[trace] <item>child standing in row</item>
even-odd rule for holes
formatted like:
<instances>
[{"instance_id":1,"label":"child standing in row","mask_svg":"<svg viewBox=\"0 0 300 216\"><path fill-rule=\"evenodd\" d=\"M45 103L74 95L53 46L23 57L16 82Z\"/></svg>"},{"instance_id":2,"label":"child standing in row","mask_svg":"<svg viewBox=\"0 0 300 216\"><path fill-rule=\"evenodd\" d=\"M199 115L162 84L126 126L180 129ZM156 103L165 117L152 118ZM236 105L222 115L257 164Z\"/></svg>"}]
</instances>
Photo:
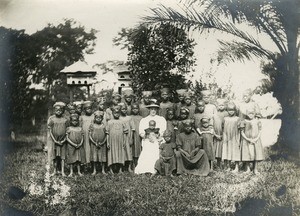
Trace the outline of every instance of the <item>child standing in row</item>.
<instances>
[{"instance_id":1,"label":"child standing in row","mask_svg":"<svg viewBox=\"0 0 300 216\"><path fill-rule=\"evenodd\" d=\"M107 157L106 154L107 150L106 141L106 134L105 127L106 127L103 121L104 112L102 111L96 111L94 114L94 119L89 128L90 151L91 153L91 160L93 163L93 171L92 175L96 175L96 166L98 162L101 167L101 172L106 175L105 169L105 165L107 161Z\"/></svg>"},{"instance_id":2,"label":"child standing in row","mask_svg":"<svg viewBox=\"0 0 300 216\"><path fill-rule=\"evenodd\" d=\"M80 170L80 165L85 162L85 152L83 147L84 137L84 133L81 126L79 124L79 118L78 114L72 114L70 117L70 127L67 128L66 135L67 133L66 138L68 142L68 156L67 160L70 165L70 172L69 176L73 176L73 166L77 166L78 175L81 176L83 175Z\"/></svg>"},{"instance_id":3,"label":"child standing in row","mask_svg":"<svg viewBox=\"0 0 300 216\"><path fill-rule=\"evenodd\" d=\"M238 172L238 163L240 160L240 132L238 128L239 121L239 117L237 115L236 107L234 103L229 103L227 106L227 111L229 116L225 117L224 118L224 125L223 138L222 159L225 163L225 166L226 170L230 170L230 161L235 162L235 168L232 172Z\"/></svg>"},{"instance_id":4,"label":"child standing in row","mask_svg":"<svg viewBox=\"0 0 300 216\"><path fill-rule=\"evenodd\" d=\"M217 167L221 168L222 149L223 141L222 135L223 135L224 122L224 118L228 116L228 113L225 108L225 99L217 99L217 112L215 116L214 114L214 121L213 119L214 125L214 129L216 134L214 138L214 144L216 152L217 166Z\"/></svg>"},{"instance_id":5,"label":"child standing in row","mask_svg":"<svg viewBox=\"0 0 300 216\"><path fill-rule=\"evenodd\" d=\"M112 111L113 119L112 119L107 122L106 130L107 136L107 146L108 150L107 154L107 160L110 173L113 174L115 169L116 170L120 173L122 173L122 167L124 166L125 158L125 142L124 140L127 133L128 135L128 128L127 128L125 123L121 120L120 119L120 107L118 106L114 106L113 108L112 106Z\"/></svg>"},{"instance_id":6,"label":"child standing in row","mask_svg":"<svg viewBox=\"0 0 300 216\"><path fill-rule=\"evenodd\" d=\"M255 114L256 114L255 110L247 110L246 113L246 119L243 120L240 125L242 139L241 140L241 158L242 162L245 162L246 166L246 172L250 173L250 168L249 163L253 161L253 170L254 174L258 174L257 167L257 162L262 160L264 159L262 143L260 138L261 134L261 122L257 119L255 118Z\"/></svg>"},{"instance_id":7,"label":"child standing in row","mask_svg":"<svg viewBox=\"0 0 300 216\"><path fill-rule=\"evenodd\" d=\"M140 137L138 132L139 130L139 126L140 122L143 117L139 115L139 105L137 104L132 104L131 107L131 118L133 122L134 126L134 128L137 130L133 135L133 146L132 150L133 162L133 168L134 170L137 165L139 156L140 156L141 152L141 137Z\"/></svg>"},{"instance_id":8,"label":"child standing in row","mask_svg":"<svg viewBox=\"0 0 300 216\"><path fill-rule=\"evenodd\" d=\"M121 111L120 120L124 122L124 123L128 129L128 133L126 134L124 138L125 146L125 169L129 171L130 172L132 172L131 166L132 168L132 162L133 158L132 153L133 137L135 132L135 127L133 122L130 116L127 115L127 108L126 104L122 103L119 104Z\"/></svg>"},{"instance_id":9,"label":"child standing in row","mask_svg":"<svg viewBox=\"0 0 300 216\"><path fill-rule=\"evenodd\" d=\"M66 139L66 129L69 125L69 121L68 120L63 114L63 107L66 105L62 102L58 102L54 104L54 115L50 116L47 123L48 127L48 135L49 133L48 141L48 157L49 161L53 161L54 165L54 173L52 174L56 174L58 167L59 163L61 166L61 172L62 176L65 176L64 169L64 164L66 157L66 147L65 143Z\"/></svg>"}]
</instances>

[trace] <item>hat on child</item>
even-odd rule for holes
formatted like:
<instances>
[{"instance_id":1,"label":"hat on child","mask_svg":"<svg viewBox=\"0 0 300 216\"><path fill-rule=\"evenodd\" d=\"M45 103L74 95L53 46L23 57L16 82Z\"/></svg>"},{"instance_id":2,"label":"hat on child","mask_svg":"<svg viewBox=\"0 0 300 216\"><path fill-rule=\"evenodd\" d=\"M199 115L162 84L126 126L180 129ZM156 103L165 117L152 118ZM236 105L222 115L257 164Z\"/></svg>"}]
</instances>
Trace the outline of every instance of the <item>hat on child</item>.
<instances>
[{"instance_id":1,"label":"hat on child","mask_svg":"<svg viewBox=\"0 0 300 216\"><path fill-rule=\"evenodd\" d=\"M193 122L191 119L187 119L182 122L184 126L192 126Z\"/></svg>"},{"instance_id":2,"label":"hat on child","mask_svg":"<svg viewBox=\"0 0 300 216\"><path fill-rule=\"evenodd\" d=\"M84 109L85 108L90 107L92 106L92 102L90 101L84 101L83 104Z\"/></svg>"},{"instance_id":3,"label":"hat on child","mask_svg":"<svg viewBox=\"0 0 300 216\"><path fill-rule=\"evenodd\" d=\"M76 106L80 106L78 105L82 106L83 103L81 102L83 101L76 101L72 103Z\"/></svg>"},{"instance_id":4,"label":"hat on child","mask_svg":"<svg viewBox=\"0 0 300 216\"><path fill-rule=\"evenodd\" d=\"M172 132L169 130L165 130L163 134L163 137L171 137L172 136Z\"/></svg>"},{"instance_id":5,"label":"hat on child","mask_svg":"<svg viewBox=\"0 0 300 216\"><path fill-rule=\"evenodd\" d=\"M132 96L133 96L133 90L131 89L126 89L123 91L122 92L125 97Z\"/></svg>"},{"instance_id":6,"label":"hat on child","mask_svg":"<svg viewBox=\"0 0 300 216\"><path fill-rule=\"evenodd\" d=\"M209 90L202 90L201 92L202 96L210 96L211 95L211 91Z\"/></svg>"},{"instance_id":7,"label":"hat on child","mask_svg":"<svg viewBox=\"0 0 300 216\"><path fill-rule=\"evenodd\" d=\"M104 116L104 111L95 111L94 114L96 116Z\"/></svg>"},{"instance_id":8,"label":"hat on child","mask_svg":"<svg viewBox=\"0 0 300 216\"><path fill-rule=\"evenodd\" d=\"M155 99L150 99L150 104L145 107L150 108L158 108L161 106L158 105L158 101Z\"/></svg>"},{"instance_id":9,"label":"hat on child","mask_svg":"<svg viewBox=\"0 0 300 216\"><path fill-rule=\"evenodd\" d=\"M79 119L79 115L76 113L74 113L70 115L70 118L74 118Z\"/></svg>"},{"instance_id":10,"label":"hat on child","mask_svg":"<svg viewBox=\"0 0 300 216\"><path fill-rule=\"evenodd\" d=\"M159 91L162 93L160 94L165 93L169 94L170 93L170 89L168 88L163 88Z\"/></svg>"},{"instance_id":11,"label":"hat on child","mask_svg":"<svg viewBox=\"0 0 300 216\"><path fill-rule=\"evenodd\" d=\"M152 91L142 91L142 96L145 97L151 97L152 95Z\"/></svg>"},{"instance_id":12,"label":"hat on child","mask_svg":"<svg viewBox=\"0 0 300 216\"><path fill-rule=\"evenodd\" d=\"M52 106L54 107L58 106L62 108L66 106L67 105L63 102L59 102L61 101L57 102Z\"/></svg>"},{"instance_id":13,"label":"hat on child","mask_svg":"<svg viewBox=\"0 0 300 216\"><path fill-rule=\"evenodd\" d=\"M218 98L216 101L217 105L225 105L226 104L226 100L221 98Z\"/></svg>"},{"instance_id":14,"label":"hat on child","mask_svg":"<svg viewBox=\"0 0 300 216\"><path fill-rule=\"evenodd\" d=\"M185 89L177 89L176 92L178 95L183 95L189 90Z\"/></svg>"}]
</instances>

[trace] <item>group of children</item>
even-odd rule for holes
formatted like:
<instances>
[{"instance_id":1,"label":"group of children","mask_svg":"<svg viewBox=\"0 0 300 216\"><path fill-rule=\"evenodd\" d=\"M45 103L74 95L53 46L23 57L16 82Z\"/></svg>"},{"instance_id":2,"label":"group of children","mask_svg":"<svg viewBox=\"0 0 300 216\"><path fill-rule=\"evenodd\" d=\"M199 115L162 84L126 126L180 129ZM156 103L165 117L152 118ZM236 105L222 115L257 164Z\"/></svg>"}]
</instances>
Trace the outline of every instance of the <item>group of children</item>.
<instances>
[{"instance_id":1,"label":"group of children","mask_svg":"<svg viewBox=\"0 0 300 216\"><path fill-rule=\"evenodd\" d=\"M166 175L175 174L177 168L175 154L179 152L189 159L198 154L200 148L204 150L209 162L210 171L214 169L214 163L216 159L218 169L231 170L230 166L233 161L235 165L231 172L238 172L240 162L244 163L246 172L250 172L250 162L253 163L253 172L257 174L257 162L264 159L263 148L260 140L261 128L259 108L251 99L251 93L247 92L242 103L238 105L224 99L216 99L215 104L211 103L211 92L207 90L203 91L201 99L193 98L191 93L185 89L177 90L177 102L170 102L170 89L162 89L158 114L166 119L167 127L165 131L157 130L155 121L149 122L149 128L145 129L146 138L161 138L160 145L160 157L156 163L155 168L159 174ZM59 169L62 175L65 175L65 162L70 165L70 176L73 176L73 168L77 167L78 175L82 175L82 171L92 163L92 175L96 174L98 164L102 173L110 172L110 173L127 171L133 172L138 163L138 159L142 151L141 140L139 133L139 124L142 118L150 114L147 106L151 103L152 91L144 91L140 101L135 101L133 93L126 90L123 95L113 94L111 106L105 107L103 103L98 103L95 109L94 103L90 101L72 103L66 106L63 102L56 102L53 107L55 112L48 120L49 135L48 140L48 153L50 162L54 161L54 174ZM180 148L181 144L191 145L195 145L190 153ZM193 142L179 138L192 133Z\"/></svg>"}]
</instances>

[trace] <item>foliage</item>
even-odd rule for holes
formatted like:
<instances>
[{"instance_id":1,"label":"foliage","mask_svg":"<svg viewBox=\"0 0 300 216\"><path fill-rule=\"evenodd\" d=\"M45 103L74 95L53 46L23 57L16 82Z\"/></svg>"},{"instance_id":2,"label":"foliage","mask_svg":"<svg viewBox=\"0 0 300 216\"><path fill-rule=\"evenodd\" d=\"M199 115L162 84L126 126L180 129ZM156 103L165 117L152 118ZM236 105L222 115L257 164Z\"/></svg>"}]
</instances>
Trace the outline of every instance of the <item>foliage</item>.
<instances>
[{"instance_id":1,"label":"foliage","mask_svg":"<svg viewBox=\"0 0 300 216\"><path fill-rule=\"evenodd\" d=\"M50 90L52 85L60 78L60 71L65 67L75 62L84 58L84 54L88 54L92 53L96 37L95 35L96 31L92 29L91 32L86 32L83 26L77 26L76 22L72 20L67 20L56 26L50 24L43 29L31 35L26 34L23 30L18 30L8 29L4 27L0 27L0 45L1 49L0 60L0 68L1 72L0 81L0 98L2 102L0 111L1 123L7 131L11 127L20 125L24 119L29 119L32 115L37 113L32 112L33 104L37 104L37 100L42 103L37 106L42 107L49 100L53 99ZM40 91L36 96L33 84L45 84L45 91ZM46 110L42 112L45 114Z\"/></svg>"},{"instance_id":2,"label":"foliage","mask_svg":"<svg viewBox=\"0 0 300 216\"><path fill-rule=\"evenodd\" d=\"M175 89L186 87L185 79L184 75L192 71L192 67L195 61L193 49L195 45L194 41L188 38L188 36L185 31L168 24L163 24L158 27L153 26L141 25L133 29L122 29L117 38L113 39L116 45L121 45L129 50L127 63L131 72L133 79L132 88L139 94L144 90L150 90L159 89L166 86L174 90Z\"/></svg>"},{"instance_id":3,"label":"foliage","mask_svg":"<svg viewBox=\"0 0 300 216\"><path fill-rule=\"evenodd\" d=\"M298 139L295 135L300 127L299 118L300 114L299 109L299 64L298 60L299 48L298 36L300 24L299 14L300 4L299 0L263 0L257 1L235 0L186 0L182 11L162 6L158 8L152 9L152 15L144 18L146 22L156 25L160 23L164 24L168 23L184 29L199 30L200 34L212 30L218 31L232 35L236 38L232 41L219 40L220 46L217 59L223 62L248 59L256 57L273 61L278 70L274 77L274 93L283 107L283 126L281 132L282 144L290 143L290 146L299 150ZM244 24L260 33L263 33L269 37L277 49L277 52L267 49L267 43L256 40L256 34L251 34L242 30L239 24Z\"/></svg>"},{"instance_id":4,"label":"foliage","mask_svg":"<svg viewBox=\"0 0 300 216\"><path fill-rule=\"evenodd\" d=\"M46 203L47 193L40 193L42 188L48 183L46 176L46 157L41 147L43 137L31 136L27 135L23 137L19 136L19 141L0 146L6 151L0 151L1 157L5 165L1 173L0 196L0 214L8 206L32 212L36 215L57 215L66 210L76 211L78 215L95 215L101 211L101 215L215 215L236 213L236 215L256 215L254 214L241 214L242 210L247 207L245 203L254 199L267 203L259 215L269 215L276 210L289 207L295 216L300 213L300 205L299 198L300 188L298 183L299 169L299 160L285 153L281 150L277 152L270 149L267 159L259 164L260 174L256 175L241 172L237 174L221 171L213 172L207 177L200 177L191 175L170 178L164 177L152 177L145 175L132 175L126 174L106 175L98 174L92 177L88 172L82 177L64 178L60 176L51 178L51 194L55 195L60 189L60 184L70 188L69 193L59 193L66 196L66 203ZM9 200L6 193L10 186L17 186L29 193L34 184L37 188L20 201ZM252 210L259 206L249 204ZM34 174L34 182L30 174ZM54 201L56 196L51 196ZM9 150L9 146L14 148Z\"/></svg>"}]
</instances>

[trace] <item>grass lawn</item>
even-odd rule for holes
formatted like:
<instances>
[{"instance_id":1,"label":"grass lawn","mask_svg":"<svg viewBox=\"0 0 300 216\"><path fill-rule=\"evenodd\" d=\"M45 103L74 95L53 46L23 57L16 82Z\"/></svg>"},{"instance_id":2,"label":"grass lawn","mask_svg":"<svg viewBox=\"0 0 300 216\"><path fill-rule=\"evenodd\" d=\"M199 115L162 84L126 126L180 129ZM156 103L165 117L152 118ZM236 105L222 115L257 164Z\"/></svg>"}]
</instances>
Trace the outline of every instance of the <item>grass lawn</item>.
<instances>
[{"instance_id":1,"label":"grass lawn","mask_svg":"<svg viewBox=\"0 0 300 216\"><path fill-rule=\"evenodd\" d=\"M42 149L43 137L29 136L22 136L18 141L9 143L2 142L0 159L4 161L1 165L0 192L0 215L7 215L7 209L13 208L31 212L35 215L59 215L62 211L68 212L72 215L206 215L300 215L300 186L299 182L300 176L299 162L291 156L282 157L282 152L278 157L278 152L268 150L268 158L259 164L259 175L241 173L235 174L223 171L213 172L207 177L202 177L186 175L171 178L157 176L151 179L148 175L132 175L128 173L109 175L98 174L94 176L87 172L82 178L76 175L72 178L58 176L50 177L46 167L46 156ZM10 199L7 192L11 186L16 186L26 191L27 195L21 200Z\"/></svg>"}]
</instances>

